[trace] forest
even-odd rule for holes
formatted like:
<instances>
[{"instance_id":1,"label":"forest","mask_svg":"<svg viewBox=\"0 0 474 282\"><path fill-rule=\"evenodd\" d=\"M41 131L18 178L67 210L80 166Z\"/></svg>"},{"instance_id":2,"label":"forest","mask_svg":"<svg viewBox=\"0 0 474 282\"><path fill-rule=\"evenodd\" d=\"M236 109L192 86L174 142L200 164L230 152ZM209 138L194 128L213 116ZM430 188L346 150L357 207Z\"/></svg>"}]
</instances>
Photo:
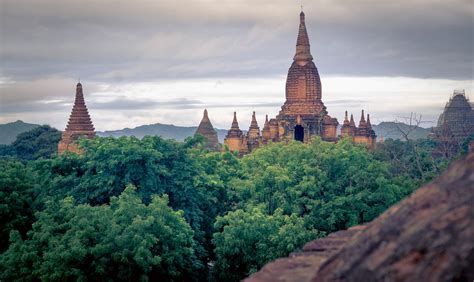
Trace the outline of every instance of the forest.
<instances>
[{"instance_id":1,"label":"forest","mask_svg":"<svg viewBox=\"0 0 474 282\"><path fill-rule=\"evenodd\" d=\"M260 269L265 263L298 250L305 243L333 232L370 221L423 184L438 176L452 160L466 153L467 142L457 155L434 156L433 151L439 144L427 139L402 141L388 139L371 151L346 139L333 144L316 138L309 144L297 142L268 144L241 158L227 150L220 152L206 151L202 137L189 138L182 142L147 136L141 139L132 137L83 139L79 141L85 152L81 155L69 153L58 156L55 149L62 133L48 126L41 126L18 136L12 145L0 145L0 280L95 281L133 280L188 281L237 281Z\"/></svg>"}]
</instances>

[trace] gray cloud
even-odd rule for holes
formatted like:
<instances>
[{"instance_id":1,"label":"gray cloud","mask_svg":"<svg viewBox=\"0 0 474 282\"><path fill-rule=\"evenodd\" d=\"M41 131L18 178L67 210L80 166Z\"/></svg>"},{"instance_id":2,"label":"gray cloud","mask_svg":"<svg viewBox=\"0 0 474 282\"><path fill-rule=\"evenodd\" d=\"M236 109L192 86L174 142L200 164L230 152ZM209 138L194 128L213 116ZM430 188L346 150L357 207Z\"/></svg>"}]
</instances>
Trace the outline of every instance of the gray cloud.
<instances>
[{"instance_id":1,"label":"gray cloud","mask_svg":"<svg viewBox=\"0 0 474 282\"><path fill-rule=\"evenodd\" d=\"M1 75L17 80L30 79L52 75L87 78L91 81L145 81L197 77L220 77L271 76L284 74L289 66L293 54L298 22L298 5L286 0L236 1L176 1L172 0L150 1L27 1L3 0L0 5L0 39ZM305 8L313 53L321 73L325 75L400 76L434 78L471 79L473 72L472 3L468 0L441 1L437 0L401 0L396 2L372 0L321 0L308 2Z\"/></svg>"}]
</instances>

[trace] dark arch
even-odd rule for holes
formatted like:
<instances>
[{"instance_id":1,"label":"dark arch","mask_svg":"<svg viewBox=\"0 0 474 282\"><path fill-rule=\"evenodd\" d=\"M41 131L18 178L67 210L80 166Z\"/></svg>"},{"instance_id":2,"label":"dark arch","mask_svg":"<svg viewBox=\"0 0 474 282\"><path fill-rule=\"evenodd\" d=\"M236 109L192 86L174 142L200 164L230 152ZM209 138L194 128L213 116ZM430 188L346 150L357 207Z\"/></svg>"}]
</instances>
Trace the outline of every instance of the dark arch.
<instances>
[{"instance_id":1,"label":"dark arch","mask_svg":"<svg viewBox=\"0 0 474 282\"><path fill-rule=\"evenodd\" d=\"M304 140L304 128L300 125L296 125L294 131L294 139L298 141L303 142Z\"/></svg>"}]
</instances>

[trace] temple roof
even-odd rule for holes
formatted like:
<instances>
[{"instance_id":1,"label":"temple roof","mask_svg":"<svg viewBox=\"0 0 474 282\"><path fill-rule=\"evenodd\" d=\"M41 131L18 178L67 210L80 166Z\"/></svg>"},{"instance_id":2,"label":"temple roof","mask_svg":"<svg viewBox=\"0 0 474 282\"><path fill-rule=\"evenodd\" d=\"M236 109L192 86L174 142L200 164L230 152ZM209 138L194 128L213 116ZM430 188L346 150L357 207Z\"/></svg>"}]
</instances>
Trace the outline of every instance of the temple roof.
<instances>
[{"instance_id":1,"label":"temple roof","mask_svg":"<svg viewBox=\"0 0 474 282\"><path fill-rule=\"evenodd\" d=\"M237 121L236 112L234 112L233 121L231 127L228 131L226 137L227 138L237 138L242 137L243 132L240 129Z\"/></svg>"},{"instance_id":2,"label":"temple roof","mask_svg":"<svg viewBox=\"0 0 474 282\"><path fill-rule=\"evenodd\" d=\"M367 125L366 120L365 122L364 110L362 110L361 114L361 118L359 122L359 127L366 127Z\"/></svg>"},{"instance_id":3,"label":"temple roof","mask_svg":"<svg viewBox=\"0 0 474 282\"><path fill-rule=\"evenodd\" d=\"M210 135L216 135L217 137L217 132L215 131L209 118L208 115L207 109L205 109L203 115L203 117L196 131L195 135L198 134L200 134L206 137Z\"/></svg>"},{"instance_id":4,"label":"temple roof","mask_svg":"<svg viewBox=\"0 0 474 282\"><path fill-rule=\"evenodd\" d=\"M350 121L350 125L351 127L355 127L355 122L353 116L353 114L351 114Z\"/></svg>"},{"instance_id":5,"label":"temple roof","mask_svg":"<svg viewBox=\"0 0 474 282\"><path fill-rule=\"evenodd\" d=\"M203 117L194 135L201 135L206 138L206 147L210 149L218 149L219 145L217 133L213 127L208 116L207 108L206 110L205 108L203 115Z\"/></svg>"},{"instance_id":6,"label":"temple roof","mask_svg":"<svg viewBox=\"0 0 474 282\"><path fill-rule=\"evenodd\" d=\"M240 130L236 115L236 112L234 112L232 125L231 126L231 130L233 129Z\"/></svg>"},{"instance_id":7,"label":"temple roof","mask_svg":"<svg viewBox=\"0 0 474 282\"><path fill-rule=\"evenodd\" d=\"M82 132L94 132L94 127L87 109L85 102L81 83L78 83L76 87L76 93L74 105L65 131Z\"/></svg>"},{"instance_id":8,"label":"temple roof","mask_svg":"<svg viewBox=\"0 0 474 282\"><path fill-rule=\"evenodd\" d=\"M350 124L348 117L348 113L349 112L345 111L345 118L343 124L343 125L347 126L351 125Z\"/></svg>"},{"instance_id":9,"label":"temple roof","mask_svg":"<svg viewBox=\"0 0 474 282\"><path fill-rule=\"evenodd\" d=\"M250 129L259 129L259 127L256 119L255 110L252 115L252 121L251 119Z\"/></svg>"}]
</instances>

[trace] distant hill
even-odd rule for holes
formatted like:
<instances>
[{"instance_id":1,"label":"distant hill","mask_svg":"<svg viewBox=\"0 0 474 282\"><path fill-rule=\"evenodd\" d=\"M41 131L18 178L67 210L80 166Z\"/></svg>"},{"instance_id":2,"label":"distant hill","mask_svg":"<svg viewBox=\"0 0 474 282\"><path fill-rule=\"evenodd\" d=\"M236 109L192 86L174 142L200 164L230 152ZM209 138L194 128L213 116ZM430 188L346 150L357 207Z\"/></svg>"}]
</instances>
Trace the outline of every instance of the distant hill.
<instances>
[{"instance_id":1,"label":"distant hill","mask_svg":"<svg viewBox=\"0 0 474 282\"><path fill-rule=\"evenodd\" d=\"M388 122L382 122L377 125L373 125L373 128L378 138L382 135L384 139L401 139L402 135L400 129L407 133L410 126L404 123ZM425 128L419 127L409 134L409 139L420 139L427 138L429 133L431 132L431 128Z\"/></svg>"},{"instance_id":2,"label":"distant hill","mask_svg":"<svg viewBox=\"0 0 474 282\"><path fill-rule=\"evenodd\" d=\"M142 138L147 135L154 136L159 136L166 139L174 139L178 141L182 141L189 136L193 136L197 128L198 127L184 127L166 124L155 123L157 124L144 125L133 128L127 128L119 130L97 132L97 135L103 137L110 136L114 137L127 136L134 136L138 138ZM0 144L9 144L13 142L18 134L30 130L39 126L38 124L33 124L25 123L19 120L15 122L4 124L0 124ZM384 139L392 138L393 139L400 139L401 135L398 129L397 124L404 130L407 130L409 126L403 123L387 122L383 122L378 125L372 125L378 137L383 135ZM418 128L408 136L412 139L426 138L430 132L432 128ZM220 129L216 129L218 136L219 142L223 143L227 130Z\"/></svg>"},{"instance_id":3,"label":"distant hill","mask_svg":"<svg viewBox=\"0 0 474 282\"><path fill-rule=\"evenodd\" d=\"M20 120L17 121L5 124L0 124L0 144L10 144L15 141L18 134L25 132L40 126L41 125L35 124L26 123Z\"/></svg>"},{"instance_id":4,"label":"distant hill","mask_svg":"<svg viewBox=\"0 0 474 282\"><path fill-rule=\"evenodd\" d=\"M174 139L178 141L182 141L186 138L194 135L197 127L184 127L166 124L155 123L157 124L145 125L140 126L133 128L127 128L120 130L97 132L97 135L103 137L110 136L114 137L127 136L134 136L138 138L142 138L147 135L152 136L159 136L166 139ZM218 136L219 142L223 143L227 130L216 129Z\"/></svg>"}]
</instances>

